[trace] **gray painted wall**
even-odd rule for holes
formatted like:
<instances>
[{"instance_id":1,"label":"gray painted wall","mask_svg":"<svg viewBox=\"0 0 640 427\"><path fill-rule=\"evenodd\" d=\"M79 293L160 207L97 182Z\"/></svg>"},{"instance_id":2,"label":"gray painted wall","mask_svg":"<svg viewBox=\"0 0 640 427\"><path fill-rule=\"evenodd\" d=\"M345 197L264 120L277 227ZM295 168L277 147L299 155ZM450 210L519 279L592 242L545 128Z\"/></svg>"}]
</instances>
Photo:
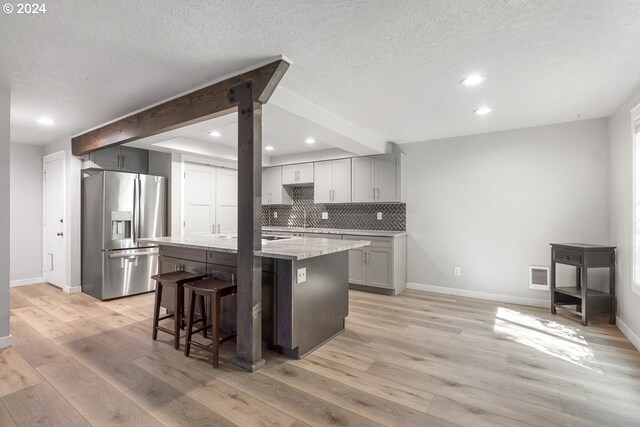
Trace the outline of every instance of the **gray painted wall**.
<instances>
[{"instance_id":1,"label":"gray painted wall","mask_svg":"<svg viewBox=\"0 0 640 427\"><path fill-rule=\"evenodd\" d=\"M624 331L625 325L636 337L635 345L639 347L640 329L640 297L632 291L632 208L633 195L632 190L632 165L633 141L632 124L630 110L640 103L640 90L636 90L616 111L609 119L610 161L610 231L613 243L618 247L617 260L618 300L620 321L622 320L621 328L628 336L628 331Z\"/></svg>"},{"instance_id":2,"label":"gray painted wall","mask_svg":"<svg viewBox=\"0 0 640 427\"><path fill-rule=\"evenodd\" d=\"M0 239L0 348L10 345L9 300L10 262L10 241L7 237L10 233L10 113L10 91L8 88L0 87L0 236L4 236Z\"/></svg>"},{"instance_id":3,"label":"gray painted wall","mask_svg":"<svg viewBox=\"0 0 640 427\"><path fill-rule=\"evenodd\" d=\"M10 159L11 164L10 197L10 249L11 253L10 272L10 282L41 278L43 274L42 268L43 240L42 236L43 200L42 169L42 147L22 144L12 144Z\"/></svg>"},{"instance_id":4,"label":"gray painted wall","mask_svg":"<svg viewBox=\"0 0 640 427\"><path fill-rule=\"evenodd\" d=\"M607 119L591 120L403 145L407 158L407 182L408 282L513 297L523 303L549 301L548 292L528 289L528 265L550 265L550 242L580 242L609 243L608 200L608 132ZM462 267L462 276L454 276L454 266ZM561 271L561 277L570 277L570 271Z\"/></svg>"}]
</instances>

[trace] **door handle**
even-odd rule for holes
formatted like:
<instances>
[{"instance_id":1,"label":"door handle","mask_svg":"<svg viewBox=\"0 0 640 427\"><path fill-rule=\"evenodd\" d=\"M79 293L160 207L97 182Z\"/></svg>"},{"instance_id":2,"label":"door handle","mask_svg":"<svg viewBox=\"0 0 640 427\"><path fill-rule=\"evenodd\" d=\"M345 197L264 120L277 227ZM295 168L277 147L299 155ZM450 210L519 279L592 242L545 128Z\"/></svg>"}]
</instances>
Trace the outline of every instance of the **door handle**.
<instances>
[{"instance_id":1,"label":"door handle","mask_svg":"<svg viewBox=\"0 0 640 427\"><path fill-rule=\"evenodd\" d=\"M217 231L219 235L221 231L221 226L219 223L217 226Z\"/></svg>"},{"instance_id":2,"label":"door handle","mask_svg":"<svg viewBox=\"0 0 640 427\"><path fill-rule=\"evenodd\" d=\"M63 236L63 232L59 232L55 235L62 237Z\"/></svg>"}]
</instances>

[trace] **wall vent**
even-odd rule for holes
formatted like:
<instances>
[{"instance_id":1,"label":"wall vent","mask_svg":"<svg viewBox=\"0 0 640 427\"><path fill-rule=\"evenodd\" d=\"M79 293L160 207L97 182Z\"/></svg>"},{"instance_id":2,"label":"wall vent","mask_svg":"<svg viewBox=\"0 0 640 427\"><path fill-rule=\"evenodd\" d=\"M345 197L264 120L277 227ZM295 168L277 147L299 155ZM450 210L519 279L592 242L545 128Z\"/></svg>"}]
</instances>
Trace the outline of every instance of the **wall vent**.
<instances>
[{"instance_id":1,"label":"wall vent","mask_svg":"<svg viewBox=\"0 0 640 427\"><path fill-rule=\"evenodd\" d=\"M537 290L550 290L550 268L547 266L529 266L529 288Z\"/></svg>"}]
</instances>

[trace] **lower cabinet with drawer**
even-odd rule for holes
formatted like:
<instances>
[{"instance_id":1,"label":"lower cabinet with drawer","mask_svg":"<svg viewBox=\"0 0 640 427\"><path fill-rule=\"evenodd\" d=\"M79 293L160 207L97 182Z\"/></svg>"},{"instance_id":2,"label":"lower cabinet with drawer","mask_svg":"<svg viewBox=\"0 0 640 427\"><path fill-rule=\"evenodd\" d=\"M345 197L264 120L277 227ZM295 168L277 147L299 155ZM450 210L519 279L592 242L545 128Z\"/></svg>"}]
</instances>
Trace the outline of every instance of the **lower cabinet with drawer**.
<instances>
[{"instance_id":1,"label":"lower cabinet with drawer","mask_svg":"<svg viewBox=\"0 0 640 427\"><path fill-rule=\"evenodd\" d=\"M344 240L366 240L371 241L371 246L355 249L349 251L349 282L352 288L396 295L404 291L406 287L406 236L386 237L376 237L356 235L343 235Z\"/></svg>"}]
</instances>

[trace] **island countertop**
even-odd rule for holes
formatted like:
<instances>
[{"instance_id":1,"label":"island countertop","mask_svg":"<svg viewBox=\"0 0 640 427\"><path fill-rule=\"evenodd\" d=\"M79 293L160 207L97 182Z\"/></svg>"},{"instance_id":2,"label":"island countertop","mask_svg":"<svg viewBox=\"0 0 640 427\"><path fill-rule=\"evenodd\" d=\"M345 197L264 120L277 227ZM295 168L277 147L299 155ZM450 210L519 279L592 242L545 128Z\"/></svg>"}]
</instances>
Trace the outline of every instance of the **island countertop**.
<instances>
[{"instance_id":1,"label":"island countertop","mask_svg":"<svg viewBox=\"0 0 640 427\"><path fill-rule=\"evenodd\" d=\"M370 241L339 240L319 238L291 237L287 236L287 239L267 241L263 240L261 250L254 251L254 255L269 258L296 260L306 259L349 250L371 245ZM181 237L170 237L148 238L138 239L142 243L149 243L164 246L171 246L231 253L237 253L237 239L235 235L217 235L206 233L192 234Z\"/></svg>"}]
</instances>

